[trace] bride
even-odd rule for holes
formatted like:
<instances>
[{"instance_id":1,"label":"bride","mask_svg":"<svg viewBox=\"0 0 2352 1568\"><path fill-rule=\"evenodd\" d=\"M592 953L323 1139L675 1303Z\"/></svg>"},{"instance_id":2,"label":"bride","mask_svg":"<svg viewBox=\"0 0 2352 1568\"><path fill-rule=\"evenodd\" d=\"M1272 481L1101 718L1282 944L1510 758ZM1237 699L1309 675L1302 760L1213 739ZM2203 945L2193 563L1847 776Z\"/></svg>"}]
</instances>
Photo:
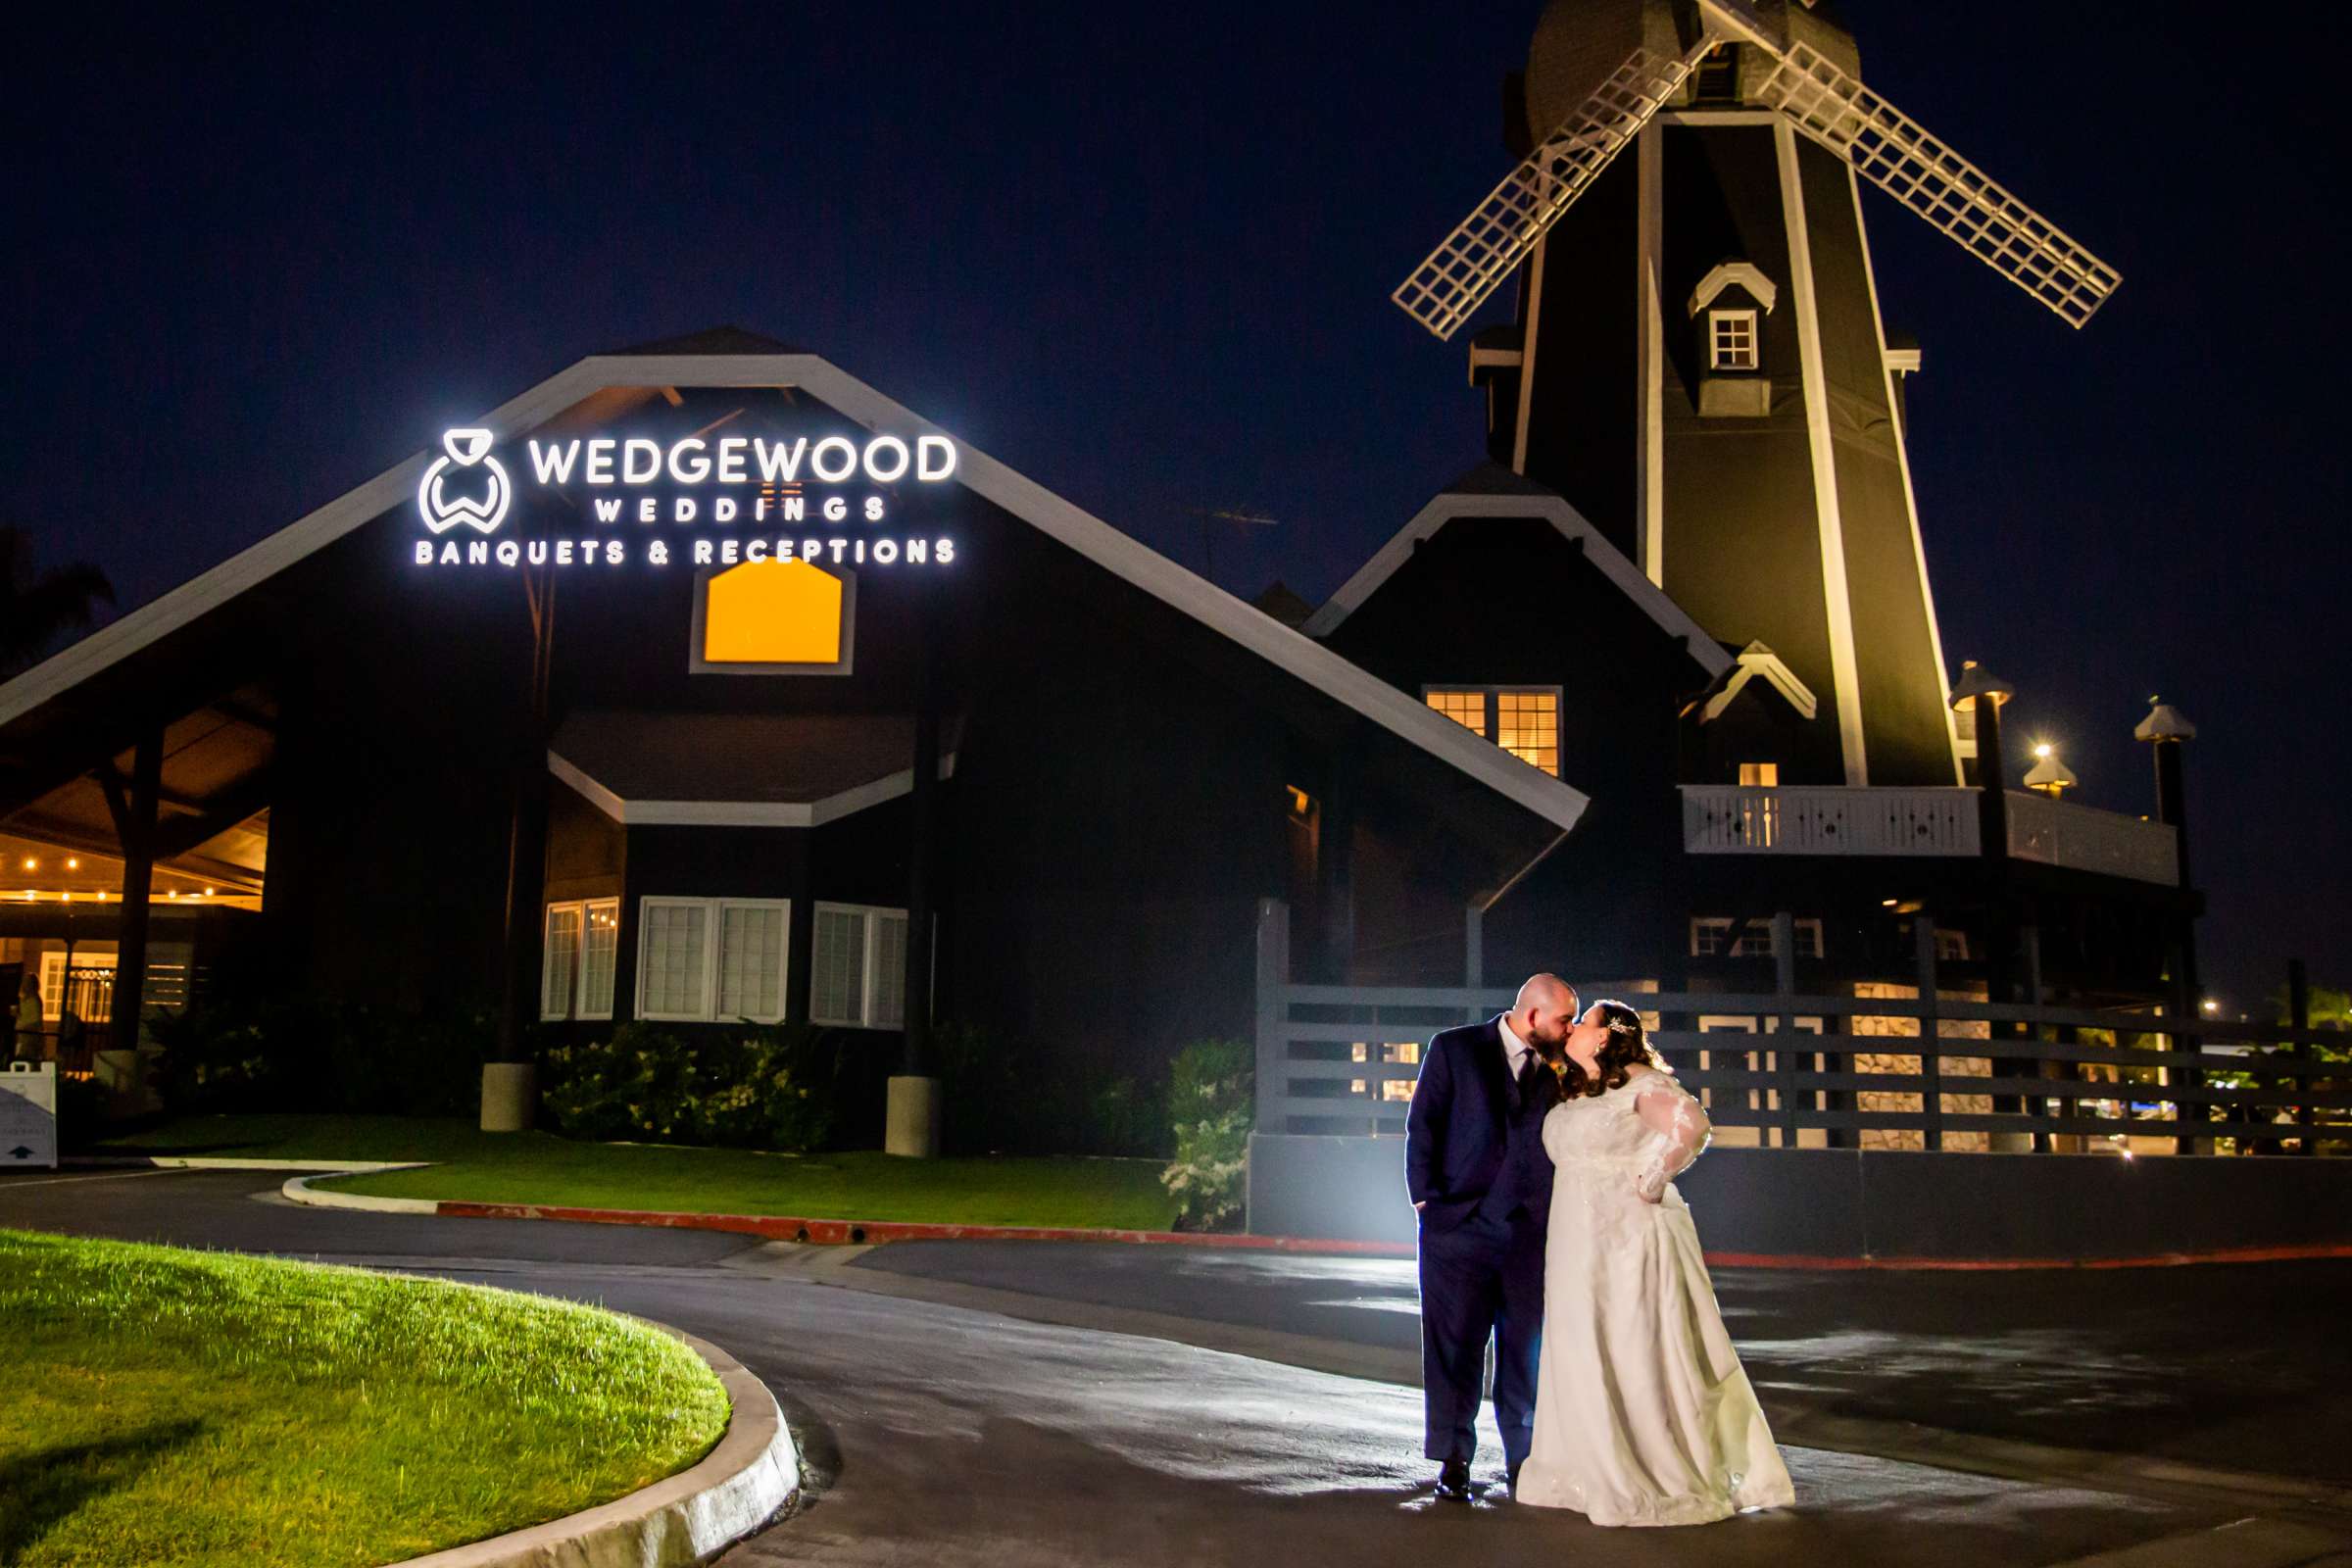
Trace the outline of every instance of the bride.
<instances>
[{"instance_id":1,"label":"bride","mask_svg":"<svg viewBox=\"0 0 2352 1568\"><path fill-rule=\"evenodd\" d=\"M1618 1001L1593 1004L1566 1038L1564 1056L1551 1061L1565 1094L1543 1123L1543 1145L1556 1166L1546 1247L1544 1334L1531 1450L1513 1492L1518 1502L1581 1510L1597 1526L1693 1525L1794 1501L1791 1481L1721 1319L1690 1214L1670 1181L1703 1151L1710 1131L1705 1113L1649 1050L1638 1011Z\"/></svg>"}]
</instances>

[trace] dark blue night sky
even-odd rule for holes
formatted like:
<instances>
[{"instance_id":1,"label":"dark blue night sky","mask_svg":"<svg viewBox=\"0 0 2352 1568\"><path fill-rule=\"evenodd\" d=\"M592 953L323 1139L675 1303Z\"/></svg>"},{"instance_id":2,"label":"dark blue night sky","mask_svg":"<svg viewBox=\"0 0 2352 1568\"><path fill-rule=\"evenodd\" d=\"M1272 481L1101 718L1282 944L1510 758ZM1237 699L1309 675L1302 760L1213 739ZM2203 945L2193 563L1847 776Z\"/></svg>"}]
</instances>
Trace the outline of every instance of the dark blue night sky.
<instances>
[{"instance_id":1,"label":"dark blue night sky","mask_svg":"<svg viewBox=\"0 0 2352 1568\"><path fill-rule=\"evenodd\" d=\"M1247 595L1277 575L1316 601L1481 451L1462 346L1432 340L1386 301L1406 269L1503 172L1498 77L1520 62L1540 4L955 6L869 4L398 11L370 22L164 18L80 7L11 42L7 395L0 498L53 560L93 560L131 606L165 591L585 354L730 322L816 351L992 454L1197 569L1203 508L1242 507L1283 519L1279 530L1216 540L1219 581ZM2194 861L2211 897L2206 967L2230 1011L2255 1008L2296 954L2327 983L2352 983L2345 441L2345 164L2326 126L2347 32L2336 6L2281 4L2229 18L2208 4L1847 3L1869 81L2123 270L2122 293L2079 335L1882 196L1865 197L1887 324L1922 340L1911 453L1947 655L1983 660L2018 685L2012 736L2058 740L2092 805L2151 809L2151 763L2128 733L2158 690L2202 726L2190 759Z\"/></svg>"}]
</instances>

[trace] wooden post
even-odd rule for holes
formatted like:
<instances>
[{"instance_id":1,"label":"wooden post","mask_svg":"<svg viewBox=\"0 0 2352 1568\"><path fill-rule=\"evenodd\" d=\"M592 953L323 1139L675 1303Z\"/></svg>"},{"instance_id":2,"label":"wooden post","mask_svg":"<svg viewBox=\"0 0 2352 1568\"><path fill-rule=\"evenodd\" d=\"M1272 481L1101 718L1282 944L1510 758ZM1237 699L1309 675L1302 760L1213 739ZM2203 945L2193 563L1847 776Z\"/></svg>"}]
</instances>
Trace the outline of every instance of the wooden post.
<instances>
[{"instance_id":1,"label":"wooden post","mask_svg":"<svg viewBox=\"0 0 2352 1568\"><path fill-rule=\"evenodd\" d=\"M160 724L141 733L135 747L125 819L119 826L124 859L113 1006L116 1023L109 1043L117 1049L136 1050L141 1038L153 865L153 841L159 794L163 736Z\"/></svg>"},{"instance_id":2,"label":"wooden post","mask_svg":"<svg viewBox=\"0 0 2352 1568\"><path fill-rule=\"evenodd\" d=\"M1773 1056L1781 1104L1780 1128L1782 1148L1794 1149L1798 1143L1798 1118L1795 1082L1797 1057L1795 1049L1796 1019L1792 1005L1786 1001L1795 994L1794 919L1792 913L1784 909L1773 916L1776 995L1784 1000L1778 1022L1778 1039Z\"/></svg>"},{"instance_id":3,"label":"wooden post","mask_svg":"<svg viewBox=\"0 0 2352 1568\"><path fill-rule=\"evenodd\" d=\"M2029 1005L2039 1007L2043 1000L2038 922L2034 919L2022 925L2019 932L2025 973L2024 1000ZM2056 1147L2050 1134L2036 1130L2031 1136L2030 1150L2036 1152L2052 1152ZM2030 1059L2022 1063L2022 1071L2037 1077L2051 1076L2052 1063ZM2046 1097L2035 1096L2026 1102L2026 1107L2037 1116L2048 1116L2050 1102ZM2018 1039L2041 1042L2038 1026L2021 1023L2015 1027Z\"/></svg>"},{"instance_id":4,"label":"wooden post","mask_svg":"<svg viewBox=\"0 0 2352 1568\"><path fill-rule=\"evenodd\" d=\"M1284 900L1265 898L1258 900L1255 940L1255 1130L1261 1133L1287 1132L1287 1116L1270 1113L1287 1095L1288 1045L1283 1027L1289 1013L1285 992L1291 982L1290 910Z\"/></svg>"},{"instance_id":5,"label":"wooden post","mask_svg":"<svg viewBox=\"0 0 2352 1568\"><path fill-rule=\"evenodd\" d=\"M1937 969L1938 957L1933 913L1923 908L1914 916L1916 970L1916 985L1921 1007L1920 1032L1925 1146L1929 1152L1939 1152L1943 1148Z\"/></svg>"},{"instance_id":6,"label":"wooden post","mask_svg":"<svg viewBox=\"0 0 2352 1568\"><path fill-rule=\"evenodd\" d=\"M501 998L496 1048L500 1062L530 1060L527 1032L539 1017L549 801L548 755L553 734L551 703L554 621L554 579L545 565L523 574L525 606L532 633L532 660L525 696L524 732L516 741L510 781L509 859L503 928L504 950L500 975Z\"/></svg>"},{"instance_id":7,"label":"wooden post","mask_svg":"<svg viewBox=\"0 0 2352 1568\"><path fill-rule=\"evenodd\" d=\"M2288 1047L2296 1075L2295 1082L2298 1099L2294 1111L2296 1123L2306 1130L2296 1142L2296 1152L2301 1156L2315 1153L2316 1142L2309 1130L2315 1123L2314 1107L2309 1103L2309 1089L2314 1062L2309 1018L2309 990L2307 969L2304 960L2297 958L2289 961L2288 974L2289 1023L2294 1035Z\"/></svg>"},{"instance_id":8,"label":"wooden post","mask_svg":"<svg viewBox=\"0 0 2352 1568\"><path fill-rule=\"evenodd\" d=\"M1319 927L1307 936L1308 978L1341 986L1350 981L1354 952L1354 884L1352 863L1356 819L1355 780L1360 764L1353 747L1340 753L1327 784L1319 814L1316 866L1317 877L1316 909Z\"/></svg>"},{"instance_id":9,"label":"wooden post","mask_svg":"<svg viewBox=\"0 0 2352 1568\"><path fill-rule=\"evenodd\" d=\"M2168 951L2173 981L2172 1026L2167 1035L2168 1048L2175 1054L2185 1056L2190 1064L2174 1066L2169 1073L2171 1088L2200 1090L2205 1081L2198 1054L2202 1048L2201 1037L2185 1031L2194 1026L2201 1008L2188 949L2177 938ZM2183 1125L2208 1121L2205 1103L2173 1099L2177 1120ZM2176 1136L2175 1152L2183 1156L2199 1153L2199 1135L2185 1129Z\"/></svg>"},{"instance_id":10,"label":"wooden post","mask_svg":"<svg viewBox=\"0 0 2352 1568\"><path fill-rule=\"evenodd\" d=\"M909 808L907 917L903 983L904 1010L903 1076L921 1079L930 1075L934 961L934 876L938 832L941 727L938 630L932 623L937 609L927 593L917 599L918 672Z\"/></svg>"}]
</instances>

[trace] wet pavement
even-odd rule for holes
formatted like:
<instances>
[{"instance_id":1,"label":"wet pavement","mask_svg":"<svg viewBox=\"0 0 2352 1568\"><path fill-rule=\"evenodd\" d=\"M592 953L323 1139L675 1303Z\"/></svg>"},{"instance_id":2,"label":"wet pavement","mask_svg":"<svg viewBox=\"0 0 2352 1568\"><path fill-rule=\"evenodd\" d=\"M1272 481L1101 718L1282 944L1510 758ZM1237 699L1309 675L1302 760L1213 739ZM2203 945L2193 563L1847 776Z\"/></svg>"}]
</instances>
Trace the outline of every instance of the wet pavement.
<instances>
[{"instance_id":1,"label":"wet pavement","mask_svg":"<svg viewBox=\"0 0 2352 1568\"><path fill-rule=\"evenodd\" d=\"M2352 1484L2352 1394L2335 1370L2352 1362L2352 1260L2142 1269L1965 1272L1719 1270L1714 1277L1725 1319L1772 1414L1803 1409L1994 1438ZM902 1276L1298 1334L1393 1353L1358 1364L1364 1374L1417 1378L1418 1322L1410 1261L1071 1244L908 1243L864 1251L851 1266Z\"/></svg>"},{"instance_id":2,"label":"wet pavement","mask_svg":"<svg viewBox=\"0 0 2352 1568\"><path fill-rule=\"evenodd\" d=\"M2352 1546L2352 1517L2291 1502L2129 1483L2109 1487L1980 1472L1974 1461L1929 1465L1788 1443L1799 1506L1689 1531L1610 1532L1494 1496L1470 1507L1430 1501L1413 1389L1212 1348L1220 1337L1252 1333L1389 1356L1413 1331L1390 1266L1151 1250L1103 1260L1107 1249L881 1249L854 1256L706 1233L307 1210L274 1199L275 1177L208 1173L0 1178L0 1225L257 1250L397 1268L596 1301L676 1325L727 1347L775 1390L802 1446L809 1497L798 1513L726 1554L725 1563L1185 1565L1346 1561L1355 1568L1435 1561L1719 1564L1830 1560L2033 1567L2137 1548L2179 1563L2301 1564ZM1826 1385L1891 1360L1884 1347L1852 1340L1870 1305L1845 1299L1819 1336L1798 1327L1802 1296L1725 1278L1734 1330L1755 1361ZM973 1303L1051 1300L1060 1323ZM1909 1343L1920 1331L1899 1318L1868 1330ZM1484 1475L1497 1470L1489 1428Z\"/></svg>"}]
</instances>

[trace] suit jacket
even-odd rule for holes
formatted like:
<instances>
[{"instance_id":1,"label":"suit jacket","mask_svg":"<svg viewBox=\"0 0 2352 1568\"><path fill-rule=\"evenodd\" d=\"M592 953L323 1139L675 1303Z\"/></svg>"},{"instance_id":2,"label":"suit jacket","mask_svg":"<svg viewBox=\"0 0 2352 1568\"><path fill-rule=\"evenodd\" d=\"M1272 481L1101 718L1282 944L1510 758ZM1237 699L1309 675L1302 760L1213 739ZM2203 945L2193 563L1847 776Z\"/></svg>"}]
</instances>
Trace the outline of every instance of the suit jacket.
<instances>
[{"instance_id":1,"label":"suit jacket","mask_svg":"<svg viewBox=\"0 0 2352 1568\"><path fill-rule=\"evenodd\" d=\"M1550 1165L1541 1147L1541 1124L1555 1097L1545 1092L1557 1081L1540 1065L1531 1076L1531 1091L1523 1093L1510 1077L1498 1017L1439 1033L1429 1044L1408 1111L1405 1155L1408 1194L1413 1202L1422 1203L1421 1224L1440 1231L1454 1228L1470 1215L1504 1175L1507 1160L1533 1161L1536 1168L1515 1173L1527 1189L1520 1197L1539 1223L1549 1212Z\"/></svg>"}]
</instances>

